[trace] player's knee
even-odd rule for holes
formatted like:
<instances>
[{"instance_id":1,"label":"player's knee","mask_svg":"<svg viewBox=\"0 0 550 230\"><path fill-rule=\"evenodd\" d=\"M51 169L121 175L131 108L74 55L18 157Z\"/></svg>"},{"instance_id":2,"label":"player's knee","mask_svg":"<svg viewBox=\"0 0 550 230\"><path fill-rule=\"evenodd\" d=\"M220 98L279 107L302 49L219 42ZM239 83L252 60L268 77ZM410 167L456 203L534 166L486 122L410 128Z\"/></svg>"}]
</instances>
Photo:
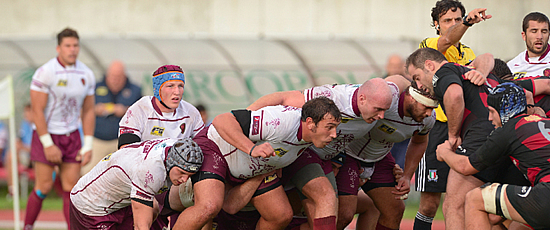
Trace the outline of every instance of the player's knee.
<instances>
[{"instance_id":1,"label":"player's knee","mask_svg":"<svg viewBox=\"0 0 550 230\"><path fill-rule=\"evenodd\" d=\"M435 216L439 207L439 203L431 202L421 202L419 209L420 213L426 216L433 217Z\"/></svg>"},{"instance_id":2,"label":"player's knee","mask_svg":"<svg viewBox=\"0 0 550 230\"><path fill-rule=\"evenodd\" d=\"M273 223L278 226L288 226L292 220L293 216L292 209L284 209L279 212L275 213L270 217L272 218L267 219L268 221Z\"/></svg>"},{"instance_id":3,"label":"player's knee","mask_svg":"<svg viewBox=\"0 0 550 230\"><path fill-rule=\"evenodd\" d=\"M196 207L200 209L203 215L201 215L208 218L206 219L212 219L218 214L222 207L222 204L218 204L218 202L208 201L206 201L199 204L195 204Z\"/></svg>"},{"instance_id":4,"label":"player's knee","mask_svg":"<svg viewBox=\"0 0 550 230\"><path fill-rule=\"evenodd\" d=\"M390 207L392 208L384 208L380 210L380 218L387 219L397 220L401 220L405 209L405 205L403 201L401 201L395 200L387 203L392 206Z\"/></svg>"}]
</instances>

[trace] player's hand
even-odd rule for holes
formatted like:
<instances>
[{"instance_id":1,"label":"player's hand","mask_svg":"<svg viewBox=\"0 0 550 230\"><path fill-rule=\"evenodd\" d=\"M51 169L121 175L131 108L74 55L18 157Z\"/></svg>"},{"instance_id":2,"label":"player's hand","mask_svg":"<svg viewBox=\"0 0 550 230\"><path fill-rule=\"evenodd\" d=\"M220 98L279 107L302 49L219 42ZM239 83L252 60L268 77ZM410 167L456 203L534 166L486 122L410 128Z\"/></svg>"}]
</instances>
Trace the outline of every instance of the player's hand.
<instances>
[{"instance_id":1,"label":"player's hand","mask_svg":"<svg viewBox=\"0 0 550 230\"><path fill-rule=\"evenodd\" d=\"M276 156L275 152L272 146L267 142L261 144L256 146L252 151L250 155L253 157L259 157L268 158L272 156Z\"/></svg>"},{"instance_id":2,"label":"player's hand","mask_svg":"<svg viewBox=\"0 0 550 230\"><path fill-rule=\"evenodd\" d=\"M78 161L81 161L81 166L83 166L87 164L91 161L92 152L91 150L89 151L85 152L87 153L81 154L80 153L76 156L76 160Z\"/></svg>"},{"instance_id":3,"label":"player's hand","mask_svg":"<svg viewBox=\"0 0 550 230\"><path fill-rule=\"evenodd\" d=\"M61 164L62 162L62 153L59 148L55 145L53 145L46 148L44 148L44 152L46 159L50 162L54 164Z\"/></svg>"},{"instance_id":4,"label":"player's hand","mask_svg":"<svg viewBox=\"0 0 550 230\"><path fill-rule=\"evenodd\" d=\"M487 9L485 8L477 8L468 13L467 20L468 18L468 23L474 24L485 20L488 19L492 18L492 15L487 15L486 12Z\"/></svg>"},{"instance_id":5,"label":"player's hand","mask_svg":"<svg viewBox=\"0 0 550 230\"><path fill-rule=\"evenodd\" d=\"M544 118L546 118L546 114L542 108L538 106L533 106L535 107L528 107L527 110L527 114L533 114L538 115Z\"/></svg>"},{"instance_id":6,"label":"player's hand","mask_svg":"<svg viewBox=\"0 0 550 230\"><path fill-rule=\"evenodd\" d=\"M450 142L448 141L450 140L446 140L445 142L437 146L436 152L437 160L440 161L444 162L444 160L443 155L449 152L453 152L455 150L453 150Z\"/></svg>"},{"instance_id":7,"label":"player's hand","mask_svg":"<svg viewBox=\"0 0 550 230\"><path fill-rule=\"evenodd\" d=\"M398 200L404 200L408 198L408 194L410 191L410 178L405 177L401 177L397 183L397 184L395 187L396 191L392 191L392 194L396 195L395 199Z\"/></svg>"},{"instance_id":8,"label":"player's hand","mask_svg":"<svg viewBox=\"0 0 550 230\"><path fill-rule=\"evenodd\" d=\"M404 172L402 168L397 164L395 164L393 170L393 174L395 178L395 181L398 182L403 176Z\"/></svg>"},{"instance_id":9,"label":"player's hand","mask_svg":"<svg viewBox=\"0 0 550 230\"><path fill-rule=\"evenodd\" d=\"M486 76L483 76L483 74L476 70L473 70L466 72L464 75L466 79L471 80L469 81L475 85L480 86L486 83Z\"/></svg>"},{"instance_id":10,"label":"player's hand","mask_svg":"<svg viewBox=\"0 0 550 230\"><path fill-rule=\"evenodd\" d=\"M449 136L448 140L451 146L451 150L453 151L457 151L455 150L462 144L461 142L461 138L459 137L453 137Z\"/></svg>"}]
</instances>

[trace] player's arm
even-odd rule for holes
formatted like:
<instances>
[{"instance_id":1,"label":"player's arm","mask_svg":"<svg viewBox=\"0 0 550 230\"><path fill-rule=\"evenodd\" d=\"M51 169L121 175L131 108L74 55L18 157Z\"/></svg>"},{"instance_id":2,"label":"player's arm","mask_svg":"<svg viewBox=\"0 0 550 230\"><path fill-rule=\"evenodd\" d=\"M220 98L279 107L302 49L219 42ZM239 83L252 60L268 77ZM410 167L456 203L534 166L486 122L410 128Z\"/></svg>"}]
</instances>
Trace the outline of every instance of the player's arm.
<instances>
[{"instance_id":1,"label":"player's arm","mask_svg":"<svg viewBox=\"0 0 550 230\"><path fill-rule=\"evenodd\" d=\"M456 154L452 148L451 144L448 140L438 146L436 152L438 160L446 162L452 169L459 173L467 176L475 174L475 173L480 172L472 166L467 156L463 155Z\"/></svg>"},{"instance_id":2,"label":"player's arm","mask_svg":"<svg viewBox=\"0 0 550 230\"><path fill-rule=\"evenodd\" d=\"M84 142L80 151L80 155L82 158L81 164L84 165L88 163L91 159L92 145L95 126L95 115L94 111L95 99L94 95L89 95L84 98L82 108L82 112L81 117L84 136ZM76 160L80 160L78 156Z\"/></svg>"},{"instance_id":3,"label":"player's arm","mask_svg":"<svg viewBox=\"0 0 550 230\"><path fill-rule=\"evenodd\" d=\"M405 89L407 87L410 85L411 85L411 81L400 75L393 75L385 78L386 81L391 82L397 85L399 89L399 93L402 93Z\"/></svg>"},{"instance_id":4,"label":"player's arm","mask_svg":"<svg viewBox=\"0 0 550 230\"><path fill-rule=\"evenodd\" d=\"M449 140L452 144L454 149L460 145L460 133L462 122L465 103L464 100L462 87L458 84L450 84L444 93L443 102L445 106L445 114L447 115L448 121L447 120Z\"/></svg>"},{"instance_id":5,"label":"player's arm","mask_svg":"<svg viewBox=\"0 0 550 230\"><path fill-rule=\"evenodd\" d=\"M286 91L284 92L277 92L263 96L261 97L249 106L246 109L254 111L266 106L283 105L291 106L301 108L305 102L305 99L302 91Z\"/></svg>"},{"instance_id":6,"label":"player's arm","mask_svg":"<svg viewBox=\"0 0 550 230\"><path fill-rule=\"evenodd\" d=\"M465 78L469 80L474 84L479 86L485 84L487 77L493 69L494 67L494 59L493 55L489 53L485 53L476 57L470 64L470 66L474 67L476 69L467 72L464 74Z\"/></svg>"},{"instance_id":7,"label":"player's arm","mask_svg":"<svg viewBox=\"0 0 550 230\"><path fill-rule=\"evenodd\" d=\"M154 214L153 213L153 206L152 202L148 202L140 199L132 198L131 203L133 215L134 223L134 229L142 230L140 229L146 230L150 229L153 219Z\"/></svg>"},{"instance_id":8,"label":"player's arm","mask_svg":"<svg viewBox=\"0 0 550 230\"><path fill-rule=\"evenodd\" d=\"M215 117L212 124L223 139L230 144L245 153L247 153L253 157L266 157L275 156L275 153L270 144L266 142L257 146L249 139L248 135L250 128L251 112L247 110L235 110L231 113L227 113L221 114Z\"/></svg>"},{"instance_id":9,"label":"player's arm","mask_svg":"<svg viewBox=\"0 0 550 230\"><path fill-rule=\"evenodd\" d=\"M44 153L47 160L55 164L59 164L62 163L62 154L58 147L54 144L48 131L47 123L45 119L44 110L46 108L48 100L48 95L49 94L37 91L31 89L30 91L31 109L34 123L36 127L36 131L44 148Z\"/></svg>"},{"instance_id":10,"label":"player's arm","mask_svg":"<svg viewBox=\"0 0 550 230\"><path fill-rule=\"evenodd\" d=\"M438 41L438 45L437 48L440 52L444 53L449 47L459 42L469 27L462 23L458 23L450 27L446 34L441 36ZM473 24L483 21L492 17L491 15L485 15L486 8L477 8L468 13L467 17L468 23Z\"/></svg>"},{"instance_id":11,"label":"player's arm","mask_svg":"<svg viewBox=\"0 0 550 230\"><path fill-rule=\"evenodd\" d=\"M423 156L427 146L428 142L428 134L423 135L413 135L410 140L406 153L405 159L404 172L402 177L398 180L398 184L396 186L397 192L391 192L400 196L407 194L410 190L410 181L415 172L415 171L418 166L420 161ZM396 197L397 200L401 197Z\"/></svg>"}]
</instances>

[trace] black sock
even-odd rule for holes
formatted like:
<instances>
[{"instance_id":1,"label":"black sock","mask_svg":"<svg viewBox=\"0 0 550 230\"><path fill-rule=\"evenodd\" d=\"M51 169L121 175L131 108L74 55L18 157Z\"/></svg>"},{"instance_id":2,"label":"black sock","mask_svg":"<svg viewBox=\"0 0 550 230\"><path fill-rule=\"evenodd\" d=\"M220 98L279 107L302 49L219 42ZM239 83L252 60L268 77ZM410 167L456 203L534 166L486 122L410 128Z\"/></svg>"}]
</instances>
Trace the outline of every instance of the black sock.
<instances>
[{"instance_id":1,"label":"black sock","mask_svg":"<svg viewBox=\"0 0 550 230\"><path fill-rule=\"evenodd\" d=\"M431 230L432 223L433 219L433 217L428 217L424 215L419 212L417 212L414 223L413 230Z\"/></svg>"}]
</instances>

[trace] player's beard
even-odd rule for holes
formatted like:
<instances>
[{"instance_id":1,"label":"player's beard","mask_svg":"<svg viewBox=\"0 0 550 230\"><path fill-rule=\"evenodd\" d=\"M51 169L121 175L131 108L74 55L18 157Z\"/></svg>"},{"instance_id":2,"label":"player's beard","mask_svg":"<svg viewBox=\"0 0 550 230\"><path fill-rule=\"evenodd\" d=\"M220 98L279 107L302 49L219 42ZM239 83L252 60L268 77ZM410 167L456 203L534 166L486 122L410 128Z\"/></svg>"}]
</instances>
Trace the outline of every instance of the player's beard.
<instances>
[{"instance_id":1,"label":"player's beard","mask_svg":"<svg viewBox=\"0 0 550 230\"><path fill-rule=\"evenodd\" d=\"M417 115L416 112L415 107L416 109L415 104L409 104L406 109L409 114L414 121L418 122L422 122L424 118L422 115ZM418 103L417 101L416 103Z\"/></svg>"},{"instance_id":2,"label":"player's beard","mask_svg":"<svg viewBox=\"0 0 550 230\"><path fill-rule=\"evenodd\" d=\"M541 55L546 51L548 47L548 43L547 42L543 44L543 46L541 50L540 51L536 51L534 45L535 47L534 43L536 43L534 42L532 43L530 44L532 45L527 45L527 50L528 48L529 53L535 54L540 56Z\"/></svg>"}]
</instances>

